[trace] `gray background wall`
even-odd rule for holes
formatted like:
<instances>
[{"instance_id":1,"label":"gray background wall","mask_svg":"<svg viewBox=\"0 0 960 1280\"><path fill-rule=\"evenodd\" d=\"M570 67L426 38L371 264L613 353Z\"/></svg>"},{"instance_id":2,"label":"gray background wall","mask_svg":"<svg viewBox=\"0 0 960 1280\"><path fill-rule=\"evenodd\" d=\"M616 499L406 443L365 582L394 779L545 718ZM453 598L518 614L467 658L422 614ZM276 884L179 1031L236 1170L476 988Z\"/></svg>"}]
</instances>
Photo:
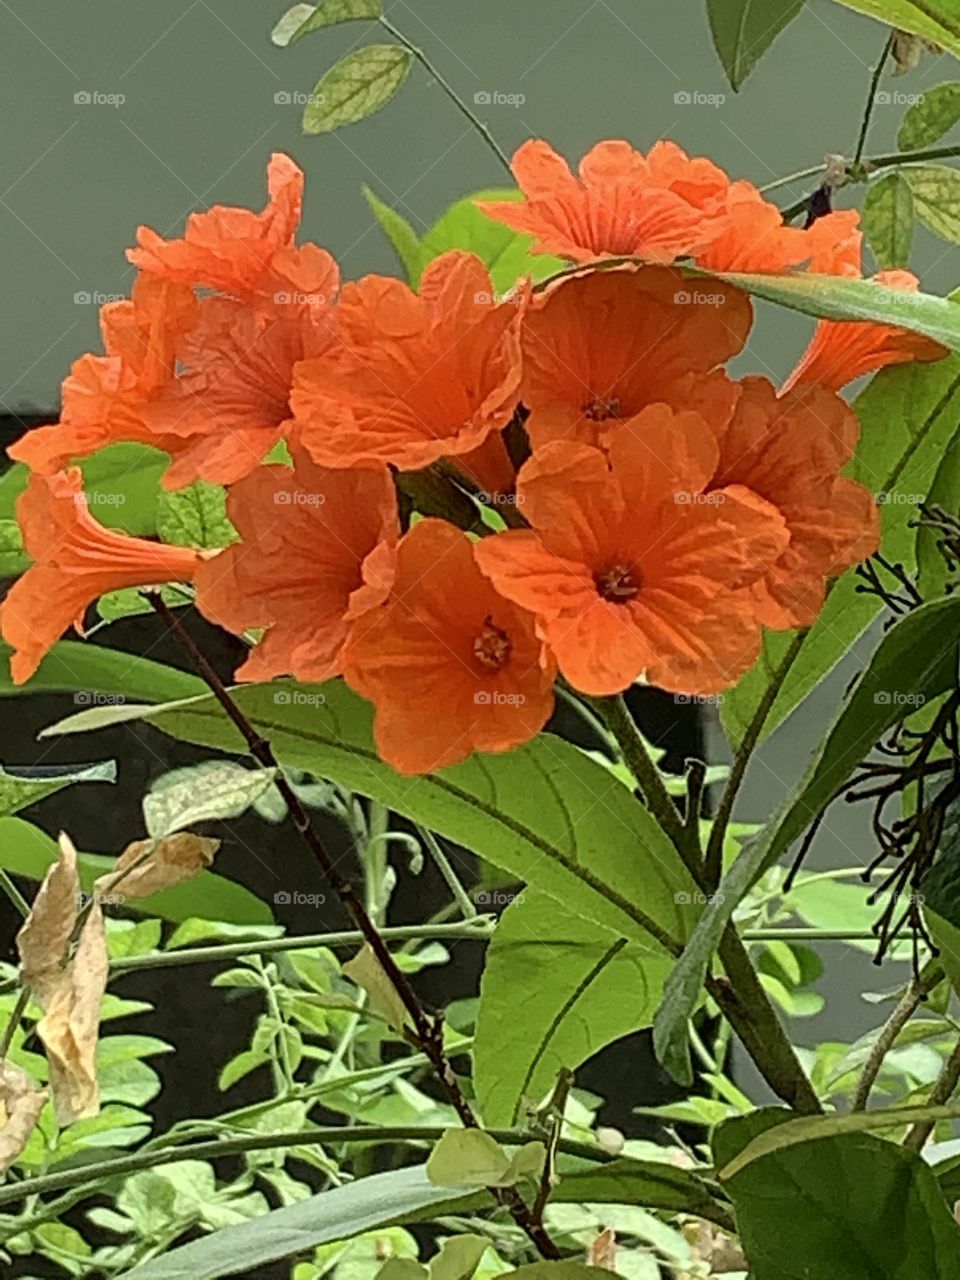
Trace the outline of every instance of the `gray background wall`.
<instances>
[{"instance_id":1,"label":"gray background wall","mask_svg":"<svg viewBox=\"0 0 960 1280\"><path fill-rule=\"evenodd\" d=\"M140 221L173 233L189 211L216 202L260 205L266 159L275 148L291 152L308 174L303 236L325 244L340 258L345 276L394 269L392 257L361 196L364 182L422 227L460 194L504 181L498 162L419 67L385 113L332 135L308 139L299 132L300 107L276 103L275 94L307 91L340 54L371 37L364 23L321 32L286 51L272 47L268 31L285 6L222 0L167 0L162 6L118 0L0 2L0 26L5 72L0 84L0 278L4 282L0 343L0 412L52 411L69 361L97 343L96 308L75 294L125 294L132 280L123 253ZM738 97L730 91L710 42L703 0L484 0L387 0L388 16L419 44L467 99L482 90L525 95L522 106L478 107L508 152L529 135L544 135L572 158L603 137L625 137L643 149L663 135L758 183L818 163L826 152L853 150L870 72L885 39L882 27L825 0L812 0L766 55ZM769 744L749 777L740 816L761 818L798 774L828 712L858 662L855 657ZM825 1015L800 1030L802 1037L849 1034L872 1017L851 993L878 982L864 959L832 946L830 960L848 954ZM809 334L809 321L764 308L742 367L779 376L789 368ZM846 810L830 817L816 848L820 865L850 865L868 857L866 816ZM914 259L928 289L943 293L957 284L957 250L921 236ZM927 56L920 72L887 86L914 93L957 74L950 58ZM878 106L868 152L892 149L903 106ZM677 104L681 91L726 95L719 106ZM82 92L125 96L121 106L74 102ZM785 202L804 192L803 186L776 193Z\"/></svg>"}]
</instances>

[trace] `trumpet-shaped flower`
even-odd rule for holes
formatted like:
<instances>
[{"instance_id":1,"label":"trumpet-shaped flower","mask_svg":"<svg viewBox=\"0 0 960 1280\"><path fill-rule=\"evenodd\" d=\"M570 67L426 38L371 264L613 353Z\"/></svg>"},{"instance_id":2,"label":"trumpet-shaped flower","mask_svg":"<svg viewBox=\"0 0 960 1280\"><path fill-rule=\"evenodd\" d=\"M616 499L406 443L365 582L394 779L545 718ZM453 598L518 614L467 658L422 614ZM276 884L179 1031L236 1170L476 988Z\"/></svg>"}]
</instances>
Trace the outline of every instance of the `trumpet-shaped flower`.
<instances>
[{"instance_id":1,"label":"trumpet-shaped flower","mask_svg":"<svg viewBox=\"0 0 960 1280\"><path fill-rule=\"evenodd\" d=\"M240 680L263 680L290 673L300 680L320 681L340 673L343 648L354 622L386 599L393 577L393 549L399 536L394 482L386 470L324 471L297 450L293 467L273 465L259 467L231 488L226 509L241 539L198 567L196 582L198 608L211 620L236 633L262 628L265 632L237 674Z\"/></svg>"},{"instance_id":2,"label":"trumpet-shaped flower","mask_svg":"<svg viewBox=\"0 0 960 1280\"><path fill-rule=\"evenodd\" d=\"M12 647L11 672L15 684L28 680L51 647L72 623L81 634L84 612L99 596L123 588L158 585L168 582L189 582L194 578L200 555L194 550L131 537L104 527L90 516L79 468L47 476L34 474L17 504L17 516L27 552L35 562L14 584L0 607L0 635Z\"/></svg>"},{"instance_id":3,"label":"trumpet-shaped flower","mask_svg":"<svg viewBox=\"0 0 960 1280\"><path fill-rule=\"evenodd\" d=\"M535 736L552 712L554 667L536 633L533 616L499 594L477 567L474 545L467 535L440 520L426 519L417 523L399 544L395 585L386 605L369 613L357 625L345 653L345 678L353 688L376 704L375 737L380 756L401 773L425 773L460 762L475 751L503 752Z\"/></svg>"},{"instance_id":4,"label":"trumpet-shaped flower","mask_svg":"<svg viewBox=\"0 0 960 1280\"><path fill-rule=\"evenodd\" d=\"M749 587L781 554L788 540L783 520L775 508L747 490L736 487L707 495L720 456L714 435L698 413L674 411L662 404L647 407L611 438L608 454L573 442L548 445L522 467L518 483L518 502L533 529L503 532L478 544L477 562L500 592L537 615L538 625L566 678L578 689L592 695L614 694L640 678L666 689L691 694L711 694L732 684L757 656L760 631Z\"/></svg>"}]
</instances>

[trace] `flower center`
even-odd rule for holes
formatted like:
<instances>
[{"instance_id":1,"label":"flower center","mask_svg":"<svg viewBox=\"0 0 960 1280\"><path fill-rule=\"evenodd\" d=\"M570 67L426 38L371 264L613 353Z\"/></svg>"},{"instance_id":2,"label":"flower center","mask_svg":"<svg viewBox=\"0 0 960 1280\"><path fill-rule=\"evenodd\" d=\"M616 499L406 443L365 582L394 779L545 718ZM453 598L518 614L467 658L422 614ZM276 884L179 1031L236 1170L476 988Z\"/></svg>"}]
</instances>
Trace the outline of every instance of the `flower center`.
<instances>
[{"instance_id":1,"label":"flower center","mask_svg":"<svg viewBox=\"0 0 960 1280\"><path fill-rule=\"evenodd\" d=\"M634 598L638 593L640 586L639 576L631 566L618 563L610 566L595 576L595 582L599 595L604 599L613 603L622 604Z\"/></svg>"},{"instance_id":2,"label":"flower center","mask_svg":"<svg viewBox=\"0 0 960 1280\"><path fill-rule=\"evenodd\" d=\"M506 632L493 624L492 620L488 615L483 626L473 640L473 650L474 656L482 668L487 671L499 671L505 667L509 660L512 650L512 645Z\"/></svg>"},{"instance_id":3,"label":"flower center","mask_svg":"<svg viewBox=\"0 0 960 1280\"><path fill-rule=\"evenodd\" d=\"M587 420L598 422L621 417L621 404L619 398L614 396L609 397L597 396L583 406L582 413Z\"/></svg>"}]
</instances>

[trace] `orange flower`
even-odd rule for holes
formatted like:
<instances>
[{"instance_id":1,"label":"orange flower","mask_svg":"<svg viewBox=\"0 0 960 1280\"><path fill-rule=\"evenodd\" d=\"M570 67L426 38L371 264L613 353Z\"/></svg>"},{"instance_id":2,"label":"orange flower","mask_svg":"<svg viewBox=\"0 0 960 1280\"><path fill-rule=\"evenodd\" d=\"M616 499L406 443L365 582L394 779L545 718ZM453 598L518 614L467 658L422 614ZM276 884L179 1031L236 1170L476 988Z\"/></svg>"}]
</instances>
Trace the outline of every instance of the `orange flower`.
<instances>
[{"instance_id":1,"label":"orange flower","mask_svg":"<svg viewBox=\"0 0 960 1280\"><path fill-rule=\"evenodd\" d=\"M511 168L525 198L522 202L479 202L478 208L517 231L535 235L534 252L553 253L580 263L607 256L635 255L653 262L670 263L707 243L716 230L704 215L703 205L716 195L726 178L707 160L691 160L674 144L656 144L647 159L624 141L599 142L580 162L578 178L573 175L567 162L543 140L528 140L515 152Z\"/></svg>"},{"instance_id":2,"label":"orange flower","mask_svg":"<svg viewBox=\"0 0 960 1280\"><path fill-rule=\"evenodd\" d=\"M813 338L796 366L783 385L781 394L800 386L817 385L836 392L854 379L887 366L914 361L928 362L943 358L949 351L928 337L895 326L872 322L819 320ZM914 292L919 288L917 278L907 271L885 271L872 278L888 288Z\"/></svg>"},{"instance_id":3,"label":"orange flower","mask_svg":"<svg viewBox=\"0 0 960 1280\"><path fill-rule=\"evenodd\" d=\"M670 268L647 267L599 271L564 280L547 290L528 311L523 328L524 379L521 398L531 412L526 427L535 449L552 440L573 439L590 445L653 402L665 402L679 409L701 409L707 417L727 418L734 407L735 387L717 367L741 350L751 323L751 306L745 295L732 286L714 281L692 282Z\"/></svg>"},{"instance_id":4,"label":"orange flower","mask_svg":"<svg viewBox=\"0 0 960 1280\"><path fill-rule=\"evenodd\" d=\"M231 296L247 299L270 296L283 285L277 283L275 268L289 261L302 209L304 175L294 161L282 153L274 153L268 167L268 204L260 214L239 207L215 206L205 212L189 215L184 237L168 241L146 226L138 228L138 247L127 251L127 258L140 269L190 286L203 286ZM310 252L323 253L311 245Z\"/></svg>"},{"instance_id":5,"label":"orange flower","mask_svg":"<svg viewBox=\"0 0 960 1280\"><path fill-rule=\"evenodd\" d=\"M195 321L197 304L191 288L152 277L140 276L134 284L132 299L105 304L100 316L106 356L83 355L74 364L63 385L61 417L58 423L33 429L8 449L9 456L46 475L58 471L73 458L89 455L104 446L122 440L150 443L164 449L169 442L157 437L144 422L142 410L147 400L174 379L177 342Z\"/></svg>"},{"instance_id":6,"label":"orange flower","mask_svg":"<svg viewBox=\"0 0 960 1280\"><path fill-rule=\"evenodd\" d=\"M699 415L658 404L647 408L611 437L609 454L571 442L548 445L523 466L518 480L518 502L533 530L509 531L480 542L476 549L477 562L501 593L537 614L538 624L567 680L590 695L616 694L640 678L674 692L709 694L731 685L756 658L760 633L749 587L782 552L788 536L777 510L744 489L705 495L720 454L710 429Z\"/></svg>"},{"instance_id":7,"label":"orange flower","mask_svg":"<svg viewBox=\"0 0 960 1280\"><path fill-rule=\"evenodd\" d=\"M0 635L15 651L10 662L13 681L19 685L30 678L47 652L72 623L81 634L85 609L101 595L123 588L193 580L198 562L198 552L131 537L102 527L89 513L79 468L47 476L34 475L18 501L17 514L26 549L35 562L13 586L0 607Z\"/></svg>"},{"instance_id":8,"label":"orange flower","mask_svg":"<svg viewBox=\"0 0 960 1280\"><path fill-rule=\"evenodd\" d=\"M346 651L345 678L353 688L376 704L375 734L379 755L401 773L425 773L463 761L474 751L503 752L531 738L542 728L552 711L554 670L536 634L532 615L501 597L476 566L474 545L467 535L442 521L428 518L417 523L399 544L396 584L387 606L368 614L358 625Z\"/></svg>"},{"instance_id":9,"label":"orange flower","mask_svg":"<svg viewBox=\"0 0 960 1280\"><path fill-rule=\"evenodd\" d=\"M394 484L387 470L323 471L298 451L293 466L261 466L230 489L227 512L242 539L199 566L196 579L198 608L213 621L238 634L255 627L266 631L237 675L240 680L264 680L289 673L304 681L322 681L340 673L342 650L353 622L386 599L392 579L393 547L399 534Z\"/></svg>"},{"instance_id":10,"label":"orange flower","mask_svg":"<svg viewBox=\"0 0 960 1280\"><path fill-rule=\"evenodd\" d=\"M712 487L744 486L780 510L790 534L789 544L753 590L760 620L766 626L778 629L812 625L823 602L826 581L870 555L876 549L878 536L877 510L871 495L861 485L839 474L852 455L858 438L858 424L850 408L835 394L814 386L778 399L774 387L762 377L744 379L736 412L728 425L719 427L720 460Z\"/></svg>"},{"instance_id":11,"label":"orange flower","mask_svg":"<svg viewBox=\"0 0 960 1280\"><path fill-rule=\"evenodd\" d=\"M498 303L486 267L472 254L451 251L432 262L423 274L419 296L398 280L374 275L344 287L337 312L340 345L322 358L298 366L291 400L304 446L320 465L335 467L392 464L402 469L420 469L439 459L472 453L511 419L518 397L520 376L519 327L527 296L524 291Z\"/></svg>"}]
</instances>

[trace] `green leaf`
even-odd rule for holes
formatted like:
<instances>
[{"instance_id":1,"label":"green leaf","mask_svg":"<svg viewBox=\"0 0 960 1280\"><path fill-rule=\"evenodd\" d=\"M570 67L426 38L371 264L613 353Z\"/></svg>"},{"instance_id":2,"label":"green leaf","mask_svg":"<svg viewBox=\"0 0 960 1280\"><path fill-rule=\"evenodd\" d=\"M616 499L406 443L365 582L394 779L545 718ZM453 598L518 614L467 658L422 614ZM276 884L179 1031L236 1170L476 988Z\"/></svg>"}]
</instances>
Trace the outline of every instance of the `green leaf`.
<instances>
[{"instance_id":1,"label":"green leaf","mask_svg":"<svg viewBox=\"0 0 960 1280\"><path fill-rule=\"evenodd\" d=\"M948 82L930 89L925 89L917 102L910 106L905 113L898 133L897 144L899 151L911 151L928 147L946 134L960 119L960 82Z\"/></svg>"},{"instance_id":2,"label":"green leaf","mask_svg":"<svg viewBox=\"0 0 960 1280\"><path fill-rule=\"evenodd\" d=\"M804 0L707 0L707 11L714 45L732 88L737 92L756 63L782 29L795 18L803 6Z\"/></svg>"},{"instance_id":3,"label":"green leaf","mask_svg":"<svg viewBox=\"0 0 960 1280\"><path fill-rule=\"evenodd\" d=\"M678 855L651 815L616 778L573 746L547 734L506 755L479 756L429 777L401 777L378 758L372 741L372 708L336 680L322 686L299 686L286 681L238 688L232 696L253 724L267 736L282 763L333 780L466 847L563 903L566 910L588 919L620 936L647 944L686 937L697 917L696 888ZM214 697L206 696L157 708L128 705L82 713L43 732L47 735L142 719L181 739L231 752L246 752L245 743Z\"/></svg>"},{"instance_id":4,"label":"green leaf","mask_svg":"<svg viewBox=\"0 0 960 1280\"><path fill-rule=\"evenodd\" d=\"M358 20L377 20L382 14L381 0L323 0L317 4L295 4L279 20L271 33L271 41L279 47L286 47L315 30L346 22Z\"/></svg>"},{"instance_id":5,"label":"green leaf","mask_svg":"<svg viewBox=\"0 0 960 1280\"><path fill-rule=\"evenodd\" d=\"M940 46L956 56L960 56L960 4L955 0L837 0L844 6L877 19L886 26L915 34Z\"/></svg>"},{"instance_id":6,"label":"green leaf","mask_svg":"<svg viewBox=\"0 0 960 1280\"><path fill-rule=\"evenodd\" d=\"M127 901L130 911L155 916L177 923L198 916L204 916L238 925L263 925L272 922L272 914L267 906L250 891L218 874L204 870L189 881L147 898ZM0 866L9 873L39 882L58 857L57 843L43 831L28 822L16 817L2 817L0 821ZM116 858L82 852L79 856L80 883L83 892L90 893L97 878L114 870Z\"/></svg>"},{"instance_id":7,"label":"green leaf","mask_svg":"<svg viewBox=\"0 0 960 1280\"><path fill-rule=\"evenodd\" d=\"M108 446L79 462L91 512L101 524L139 536L154 535L157 530L157 506L160 489L160 476L169 464L169 457L158 450L140 444L123 443ZM14 519L17 499L26 487L30 473L26 465L17 463L0 477L0 518Z\"/></svg>"},{"instance_id":8,"label":"green leaf","mask_svg":"<svg viewBox=\"0 0 960 1280\"><path fill-rule=\"evenodd\" d=\"M5 769L0 766L0 817L5 817L69 785L79 782L116 782L117 773L116 762L112 760L84 766L28 766L21 769L9 766Z\"/></svg>"},{"instance_id":9,"label":"green leaf","mask_svg":"<svg viewBox=\"0 0 960 1280\"><path fill-rule=\"evenodd\" d=\"M952 243L960 243L960 171L941 165L908 166L900 170L910 189L917 218L936 234Z\"/></svg>"},{"instance_id":10,"label":"green leaf","mask_svg":"<svg viewBox=\"0 0 960 1280\"><path fill-rule=\"evenodd\" d=\"M513 1125L521 1118L523 1097L537 1101L549 1090L560 1067L575 1069L605 1045L649 1024L658 1005L663 982L673 962L668 956L619 939L588 921L566 913L558 914L554 899L526 888L503 913L486 954L474 1042L474 1080L481 1112L487 1125Z\"/></svg>"},{"instance_id":11,"label":"green leaf","mask_svg":"<svg viewBox=\"0 0 960 1280\"><path fill-rule=\"evenodd\" d=\"M916 559L918 570L918 586L925 599L932 599L944 593L948 585L956 576L956 571L950 569L947 559L939 548L940 535L928 523L920 521L916 531ZM927 506L939 506L949 513L960 513L960 433L951 440L943 453L926 497Z\"/></svg>"},{"instance_id":12,"label":"green leaf","mask_svg":"<svg viewBox=\"0 0 960 1280\"><path fill-rule=\"evenodd\" d=\"M478 1129L458 1128L445 1131L427 1161L426 1170L428 1177L435 1185L456 1188L471 1188L515 1185L522 1177L539 1177L545 1158L545 1148L541 1142L530 1142L522 1145L511 1158L488 1133Z\"/></svg>"},{"instance_id":13,"label":"green leaf","mask_svg":"<svg viewBox=\"0 0 960 1280\"><path fill-rule=\"evenodd\" d=\"M375 44L365 46L346 55L318 82L304 111L303 126L305 132L311 134L330 132L344 125L360 121L380 110L400 88L408 75L412 62L412 54L400 45L388 44Z\"/></svg>"},{"instance_id":14,"label":"green leaf","mask_svg":"<svg viewBox=\"0 0 960 1280\"><path fill-rule=\"evenodd\" d=\"M76 706L90 706L111 699L115 702L130 698L137 701L162 701L191 696L205 689L204 683L196 677L145 658L85 643L61 642L54 646L43 660L38 670L26 685L14 686L9 677L9 647L0 642L0 696L32 693L65 692L75 693Z\"/></svg>"},{"instance_id":15,"label":"green leaf","mask_svg":"<svg viewBox=\"0 0 960 1280\"><path fill-rule=\"evenodd\" d=\"M372 1229L443 1212L445 1206L459 1204L459 1198L429 1181L422 1165L381 1173L347 1184L241 1224L218 1231L147 1262L124 1274L122 1280L182 1280L187 1275L193 1280L218 1280L225 1276L254 1274L256 1269L274 1261L310 1251L320 1245L349 1238Z\"/></svg>"},{"instance_id":16,"label":"green leaf","mask_svg":"<svg viewBox=\"0 0 960 1280\"><path fill-rule=\"evenodd\" d=\"M738 273L695 273L702 276L710 274L734 284L755 296L819 318L864 320L895 326L925 335L953 350L960 350L960 303L925 293L893 289L873 281L808 273L781 276ZM915 167L901 170L910 182L917 215L922 216L918 194L910 175L919 171ZM944 170L954 174L960 185L960 173Z\"/></svg>"},{"instance_id":17,"label":"green leaf","mask_svg":"<svg viewBox=\"0 0 960 1280\"><path fill-rule=\"evenodd\" d=\"M489 1237L470 1234L465 1234L446 1239L440 1250L431 1260L429 1266L429 1280L470 1280L477 1268L490 1243Z\"/></svg>"},{"instance_id":18,"label":"green leaf","mask_svg":"<svg viewBox=\"0 0 960 1280\"><path fill-rule=\"evenodd\" d=\"M357 985L369 997L371 1006L394 1030L401 1031L410 1020L409 1014L400 994L371 947L366 944L353 958L342 966L343 975Z\"/></svg>"},{"instance_id":19,"label":"green leaf","mask_svg":"<svg viewBox=\"0 0 960 1280\"><path fill-rule=\"evenodd\" d=\"M654 1039L659 1060L673 1070L686 1058L687 1026L701 990L712 957L740 902L762 872L771 866L807 828L882 735L914 708L932 700L955 684L960 644L960 596L930 602L903 617L885 634L795 790L755 840L746 846L723 878L718 891L706 907L692 937L666 982L663 1003L654 1020Z\"/></svg>"},{"instance_id":20,"label":"green leaf","mask_svg":"<svg viewBox=\"0 0 960 1280\"><path fill-rule=\"evenodd\" d=\"M416 287L422 267L422 252L418 235L407 219L380 199L369 186L363 185L363 193L368 205L390 241L411 285Z\"/></svg>"},{"instance_id":21,"label":"green leaf","mask_svg":"<svg viewBox=\"0 0 960 1280\"><path fill-rule=\"evenodd\" d=\"M142 802L147 835L157 838L184 830L202 821L239 818L272 783L277 773L272 769L248 769L231 762L206 762L200 766L173 771L156 780Z\"/></svg>"},{"instance_id":22,"label":"green leaf","mask_svg":"<svg viewBox=\"0 0 960 1280\"><path fill-rule=\"evenodd\" d=\"M169 544L212 549L221 549L237 539L236 532L226 514L226 489L222 486L199 481L187 487L176 491L161 490L158 502L157 531L161 539Z\"/></svg>"},{"instance_id":23,"label":"green leaf","mask_svg":"<svg viewBox=\"0 0 960 1280\"><path fill-rule=\"evenodd\" d=\"M153 612L152 607L139 587L119 589L99 597L96 603L96 610L100 618L107 622L112 622L122 618L144 615ZM181 607L192 601L192 595L188 588L179 587L175 584L164 584L160 590L161 598L172 608Z\"/></svg>"},{"instance_id":24,"label":"green leaf","mask_svg":"<svg viewBox=\"0 0 960 1280\"><path fill-rule=\"evenodd\" d=\"M869 186L864 203L862 221L863 229L879 270L885 270L904 267L908 261L912 242L914 214L910 187L898 171L888 174Z\"/></svg>"},{"instance_id":25,"label":"green leaf","mask_svg":"<svg viewBox=\"0 0 960 1280\"><path fill-rule=\"evenodd\" d=\"M850 474L877 495L880 505L882 554L890 561L902 563L909 573L915 566L915 521L918 502L925 498L938 463L960 425L960 358L950 357L930 365L913 364L880 372L854 403L862 433ZM853 569L837 580L814 626L806 632L767 633L759 660L733 690L727 692L721 705L722 721L733 742L739 742L764 698L773 697L760 739L770 734L835 665L880 612L883 604L874 596L857 590L859 579ZM792 652L792 660L784 677L772 678Z\"/></svg>"},{"instance_id":26,"label":"green leaf","mask_svg":"<svg viewBox=\"0 0 960 1280\"><path fill-rule=\"evenodd\" d=\"M695 1173L660 1161L624 1158L568 1172L561 1162L561 1181L551 1194L551 1201L569 1203L617 1203L643 1206L654 1209L695 1214L728 1229L732 1226L729 1209Z\"/></svg>"},{"instance_id":27,"label":"green leaf","mask_svg":"<svg viewBox=\"0 0 960 1280\"><path fill-rule=\"evenodd\" d=\"M838 1280L838 1258L842 1258L843 1280L956 1280L960 1275L960 1233L948 1210L932 1171L917 1154L872 1136L839 1128L836 1122L856 1121L862 1129L870 1126L871 1112L834 1117L818 1117L820 1131L837 1135L787 1146L783 1139L798 1121L779 1122L788 1113L767 1111L724 1123L714 1137L715 1158L735 1205L738 1229L754 1280Z\"/></svg>"},{"instance_id":28,"label":"green leaf","mask_svg":"<svg viewBox=\"0 0 960 1280\"><path fill-rule=\"evenodd\" d=\"M17 576L30 566L30 558L26 553L18 524L12 518L0 518L0 577Z\"/></svg>"},{"instance_id":29,"label":"green leaf","mask_svg":"<svg viewBox=\"0 0 960 1280\"><path fill-rule=\"evenodd\" d=\"M492 189L478 192L454 202L424 234L421 241L422 262L423 266L442 254L455 249L473 253L482 260L490 272L494 289L499 293L507 292L522 276L530 276L536 281L546 280L567 265L558 258L529 252L534 237L516 232L486 215L476 206L478 201L517 200L521 194L514 189Z\"/></svg>"},{"instance_id":30,"label":"green leaf","mask_svg":"<svg viewBox=\"0 0 960 1280\"><path fill-rule=\"evenodd\" d=\"M588 1265L571 1260L537 1262L518 1267L508 1273L512 1280L609 1280L610 1272L605 1269Z\"/></svg>"}]
</instances>

